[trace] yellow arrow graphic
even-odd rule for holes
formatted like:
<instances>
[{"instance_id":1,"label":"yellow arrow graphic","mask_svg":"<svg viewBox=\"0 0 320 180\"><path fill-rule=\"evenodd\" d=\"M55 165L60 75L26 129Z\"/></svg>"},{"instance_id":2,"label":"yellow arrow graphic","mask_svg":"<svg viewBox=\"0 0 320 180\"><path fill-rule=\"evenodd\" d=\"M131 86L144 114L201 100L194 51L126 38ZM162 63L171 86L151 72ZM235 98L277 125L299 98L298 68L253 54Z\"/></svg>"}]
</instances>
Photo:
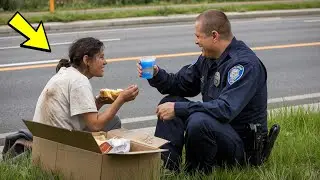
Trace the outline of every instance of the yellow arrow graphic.
<instances>
[{"instance_id":1,"label":"yellow arrow graphic","mask_svg":"<svg viewBox=\"0 0 320 180\"><path fill-rule=\"evenodd\" d=\"M20 47L26 48L43 51L47 52L51 52L50 44L49 43L42 21L39 24L36 30L32 27L30 23L18 12L16 12L14 16L8 21L8 25L27 39L26 41L20 44Z\"/></svg>"}]
</instances>

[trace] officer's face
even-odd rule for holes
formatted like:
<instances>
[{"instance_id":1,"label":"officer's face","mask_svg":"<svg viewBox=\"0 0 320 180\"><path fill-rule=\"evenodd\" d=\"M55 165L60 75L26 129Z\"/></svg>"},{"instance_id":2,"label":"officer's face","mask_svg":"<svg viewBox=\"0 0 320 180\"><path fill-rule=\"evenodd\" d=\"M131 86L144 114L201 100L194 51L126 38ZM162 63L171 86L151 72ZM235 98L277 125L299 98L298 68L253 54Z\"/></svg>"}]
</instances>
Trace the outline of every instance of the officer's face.
<instances>
[{"instance_id":1,"label":"officer's face","mask_svg":"<svg viewBox=\"0 0 320 180\"><path fill-rule=\"evenodd\" d=\"M205 56L209 57L214 55L215 53L215 41L213 37L205 34L202 29L202 25L201 21L196 21L195 26L195 44L197 44L202 50L202 55Z\"/></svg>"}]
</instances>

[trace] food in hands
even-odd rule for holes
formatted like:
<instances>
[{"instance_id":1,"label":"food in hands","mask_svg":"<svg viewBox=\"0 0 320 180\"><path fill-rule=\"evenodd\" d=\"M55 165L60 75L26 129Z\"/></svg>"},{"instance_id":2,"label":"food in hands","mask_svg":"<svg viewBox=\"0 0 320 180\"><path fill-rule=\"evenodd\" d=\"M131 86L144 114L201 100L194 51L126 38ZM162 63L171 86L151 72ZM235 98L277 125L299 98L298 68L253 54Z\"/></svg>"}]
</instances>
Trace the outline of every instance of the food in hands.
<instances>
[{"instance_id":1,"label":"food in hands","mask_svg":"<svg viewBox=\"0 0 320 180\"><path fill-rule=\"evenodd\" d=\"M100 95L101 97L110 99L114 101L119 95L123 90L124 89L112 89L104 88L106 89L101 89L100 91Z\"/></svg>"}]
</instances>

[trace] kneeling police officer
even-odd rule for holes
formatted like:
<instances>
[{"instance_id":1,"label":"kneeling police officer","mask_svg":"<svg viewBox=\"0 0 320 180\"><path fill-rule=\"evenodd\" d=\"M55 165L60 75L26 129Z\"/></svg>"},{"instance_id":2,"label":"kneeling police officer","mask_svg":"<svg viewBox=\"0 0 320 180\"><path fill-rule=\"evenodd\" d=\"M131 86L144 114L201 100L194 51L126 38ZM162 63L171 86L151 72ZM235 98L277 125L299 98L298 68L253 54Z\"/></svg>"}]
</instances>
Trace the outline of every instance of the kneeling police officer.
<instances>
[{"instance_id":1,"label":"kneeling police officer","mask_svg":"<svg viewBox=\"0 0 320 180\"><path fill-rule=\"evenodd\" d=\"M161 155L165 165L169 169L179 171L183 146L185 146L186 154L186 171L191 172L198 170L207 173L211 172L213 167L224 165L247 164L260 165L268 157L279 130L279 125L274 125L268 136L267 119L267 72L265 66L251 49L243 42L236 39L232 33L230 23L227 17L223 12L215 10L208 10L199 15L195 22L195 29L196 43L203 51L195 63L185 66L175 74L168 72L154 65L154 77L148 80L150 85L156 88L160 93L169 95L162 99L157 108L158 119L156 128L155 136L169 140L171 142L161 147L170 150ZM201 92L203 102L192 102L185 98L197 96ZM141 65L137 63L138 72L141 77Z\"/></svg>"}]
</instances>

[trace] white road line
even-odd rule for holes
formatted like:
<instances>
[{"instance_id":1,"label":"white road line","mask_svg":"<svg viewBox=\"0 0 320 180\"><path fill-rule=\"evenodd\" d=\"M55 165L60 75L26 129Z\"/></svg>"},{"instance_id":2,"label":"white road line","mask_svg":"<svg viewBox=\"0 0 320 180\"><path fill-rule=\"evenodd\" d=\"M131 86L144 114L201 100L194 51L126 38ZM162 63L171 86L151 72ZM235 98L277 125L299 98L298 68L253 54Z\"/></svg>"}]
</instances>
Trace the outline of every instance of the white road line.
<instances>
[{"instance_id":1,"label":"white road line","mask_svg":"<svg viewBox=\"0 0 320 180\"><path fill-rule=\"evenodd\" d=\"M131 123L143 121L154 120L152 119L157 119L157 116L156 115L153 115L149 116L139 117L131 118L121 119L122 124Z\"/></svg>"},{"instance_id":2,"label":"white road line","mask_svg":"<svg viewBox=\"0 0 320 180\"><path fill-rule=\"evenodd\" d=\"M313 20L305 20L303 21L308 23L311 22L320 22L320 19L317 19Z\"/></svg>"},{"instance_id":3,"label":"white road line","mask_svg":"<svg viewBox=\"0 0 320 180\"><path fill-rule=\"evenodd\" d=\"M169 25L159 26L141 27L130 28L106 29L96 30L78 31L70 32L52 33L48 33L47 36L58 36L63 35L80 34L94 33L111 32L128 31L138 30L149 29L169 28L182 27L186 27L194 25L192 24L184 24L182 25ZM21 36L10 36L8 37L0 37L0 40L12 39L17 38L21 38Z\"/></svg>"},{"instance_id":4,"label":"white road line","mask_svg":"<svg viewBox=\"0 0 320 180\"><path fill-rule=\"evenodd\" d=\"M74 42L63 42L59 43L50 43L50 46L67 45L71 44ZM22 48L19 46L10 46L6 47L0 47L0 50L13 49ZM99 40L103 42L119 41L121 40L118 38L114 38L116 39L105 39Z\"/></svg>"},{"instance_id":5,"label":"white road line","mask_svg":"<svg viewBox=\"0 0 320 180\"><path fill-rule=\"evenodd\" d=\"M260 21L275 21L283 19L280 17L261 17L259 18L255 18L255 20Z\"/></svg>"},{"instance_id":6,"label":"white road line","mask_svg":"<svg viewBox=\"0 0 320 180\"><path fill-rule=\"evenodd\" d=\"M111 29L92 30L82 31L67 32L55 33L48 33L47 36L58 36L62 35L81 34L93 33L112 32L126 31L141 30L154 29L169 28L184 27L188 27L193 26L193 23L187 23L189 24L173 25L164 25L158 26L140 27L125 28ZM253 22L253 23L257 22L266 21L277 21L283 19L280 17L276 17L272 18L258 18L251 20L246 20L234 21L230 22L233 24L244 23L249 23ZM0 37L0 40L5 40L10 39L21 38L21 36L10 36L8 37Z\"/></svg>"},{"instance_id":7,"label":"white road line","mask_svg":"<svg viewBox=\"0 0 320 180\"><path fill-rule=\"evenodd\" d=\"M59 59L54 59L56 60L52 60L38 61L28 62L16 63L4 64L0 64L0 68L9 67L21 66L30 65L42 64L55 63L59 62Z\"/></svg>"},{"instance_id":8,"label":"white road line","mask_svg":"<svg viewBox=\"0 0 320 180\"><path fill-rule=\"evenodd\" d=\"M305 94L301 95L291 96L286 97L278 98L269 99L268 102L269 103L274 103L285 102L299 100L314 98L316 98L320 97L320 93L319 92L317 93Z\"/></svg>"}]
</instances>

